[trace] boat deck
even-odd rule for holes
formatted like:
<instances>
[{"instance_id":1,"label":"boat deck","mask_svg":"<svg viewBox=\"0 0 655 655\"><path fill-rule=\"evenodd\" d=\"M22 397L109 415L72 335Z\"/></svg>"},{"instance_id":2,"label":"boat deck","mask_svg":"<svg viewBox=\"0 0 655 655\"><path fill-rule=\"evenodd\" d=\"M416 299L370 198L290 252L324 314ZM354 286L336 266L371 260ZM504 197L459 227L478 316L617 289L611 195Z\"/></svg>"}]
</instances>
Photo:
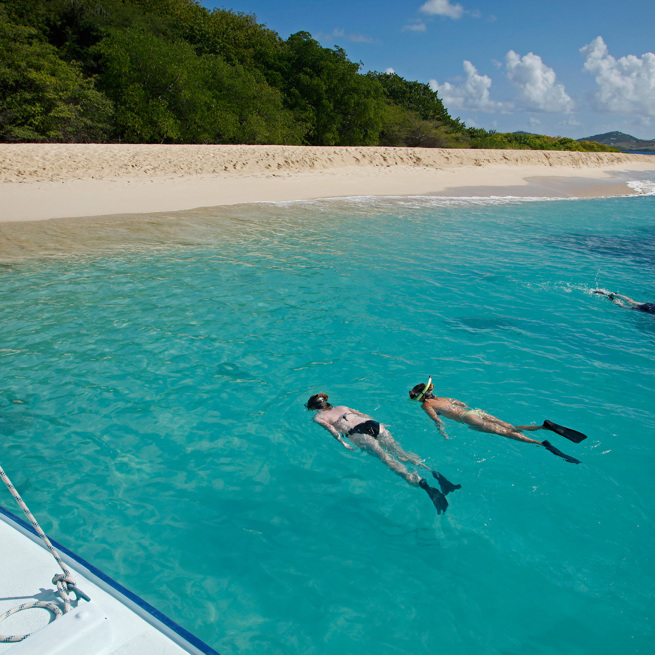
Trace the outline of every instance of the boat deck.
<instances>
[{"instance_id":1,"label":"boat deck","mask_svg":"<svg viewBox=\"0 0 655 655\"><path fill-rule=\"evenodd\" d=\"M40 608L24 610L10 616L0 623L0 635L33 634L22 642L12 643L0 643L0 654L23 655L53 655L61 653L82 653L92 655L119 653L123 655L176 655L185 653L218 655L215 651L107 576L54 541L55 548L72 574L78 586L92 601L73 602L74 609L54 621L49 611ZM29 526L0 507L0 615L20 604L36 600L54 603L62 606L52 581L53 575L62 572L58 564Z\"/></svg>"}]
</instances>

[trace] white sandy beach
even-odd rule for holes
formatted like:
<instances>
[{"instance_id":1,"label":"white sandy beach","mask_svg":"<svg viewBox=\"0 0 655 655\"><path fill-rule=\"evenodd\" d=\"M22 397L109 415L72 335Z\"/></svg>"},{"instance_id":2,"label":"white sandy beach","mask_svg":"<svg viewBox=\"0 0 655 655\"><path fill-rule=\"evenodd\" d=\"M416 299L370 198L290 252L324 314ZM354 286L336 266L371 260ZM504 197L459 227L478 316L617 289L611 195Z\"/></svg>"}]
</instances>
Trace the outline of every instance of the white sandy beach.
<instances>
[{"instance_id":1,"label":"white sandy beach","mask_svg":"<svg viewBox=\"0 0 655 655\"><path fill-rule=\"evenodd\" d=\"M655 157L617 153L589 153L550 151L415 149L407 148L194 145L71 144L0 144L0 222L33 221L57 218L160 212L264 201L286 201L333 197L425 195L526 195L542 197L596 197L626 195L634 193L615 173L630 171L655 171Z\"/></svg>"}]
</instances>

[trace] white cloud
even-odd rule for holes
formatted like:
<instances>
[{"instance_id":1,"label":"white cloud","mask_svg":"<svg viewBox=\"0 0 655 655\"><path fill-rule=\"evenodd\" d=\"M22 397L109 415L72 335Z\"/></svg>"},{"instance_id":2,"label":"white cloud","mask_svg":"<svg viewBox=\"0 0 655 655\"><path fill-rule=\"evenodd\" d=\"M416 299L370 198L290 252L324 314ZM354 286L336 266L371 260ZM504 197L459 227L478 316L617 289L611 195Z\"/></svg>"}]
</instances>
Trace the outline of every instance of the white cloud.
<instances>
[{"instance_id":1,"label":"white cloud","mask_svg":"<svg viewBox=\"0 0 655 655\"><path fill-rule=\"evenodd\" d=\"M530 52L522 57L511 49L506 56L506 65L508 79L519 88L519 100L528 110L552 113L570 113L574 107L574 102L566 92L564 86L556 81L556 75L554 70L545 65L540 57Z\"/></svg>"},{"instance_id":2,"label":"white cloud","mask_svg":"<svg viewBox=\"0 0 655 655\"><path fill-rule=\"evenodd\" d=\"M335 29L330 33L319 33L314 37L319 41L325 43L334 43L337 41L346 41L358 43L376 43L376 40L361 34L362 33L347 33L342 29Z\"/></svg>"},{"instance_id":3,"label":"white cloud","mask_svg":"<svg viewBox=\"0 0 655 655\"><path fill-rule=\"evenodd\" d=\"M564 86L557 82L555 72L543 63L540 57L531 52L523 57L511 50L506 55L506 76L519 90L518 96L513 101L503 102L492 100L490 91L493 80L488 76L480 74L470 61L463 62L466 78L460 85L447 82L440 84L435 80L430 80L431 88L438 91L447 108L461 110L506 113L519 110L546 113L561 113L568 114L574 109L574 102L566 92Z\"/></svg>"},{"instance_id":4,"label":"white cloud","mask_svg":"<svg viewBox=\"0 0 655 655\"><path fill-rule=\"evenodd\" d=\"M404 26L401 31L408 31L425 32L427 29L425 23L418 21Z\"/></svg>"},{"instance_id":5,"label":"white cloud","mask_svg":"<svg viewBox=\"0 0 655 655\"><path fill-rule=\"evenodd\" d=\"M633 114L644 116L655 116L655 53L645 53L640 57L630 55L617 59L610 55L604 40L600 36L579 51L586 57L584 70L595 75L598 88L595 98L597 108L602 111Z\"/></svg>"},{"instance_id":6,"label":"white cloud","mask_svg":"<svg viewBox=\"0 0 655 655\"><path fill-rule=\"evenodd\" d=\"M480 75L471 62L464 60L463 65L466 76L464 83L458 86L447 82L440 84L434 79L430 80L431 89L438 91L447 109L456 109L477 110L487 112L503 111L504 107L501 103L491 100L490 96L491 78L485 75Z\"/></svg>"},{"instance_id":7,"label":"white cloud","mask_svg":"<svg viewBox=\"0 0 655 655\"><path fill-rule=\"evenodd\" d=\"M582 127L584 123L577 119L573 117L572 117L562 122L562 124L567 127L578 128L578 127Z\"/></svg>"},{"instance_id":8,"label":"white cloud","mask_svg":"<svg viewBox=\"0 0 655 655\"><path fill-rule=\"evenodd\" d=\"M385 71L385 73L390 74L395 74L395 70L391 67L388 67Z\"/></svg>"},{"instance_id":9,"label":"white cloud","mask_svg":"<svg viewBox=\"0 0 655 655\"><path fill-rule=\"evenodd\" d=\"M459 4L451 4L449 0L429 0L420 7L420 11L427 14L444 16L455 19L461 18L464 13L464 8Z\"/></svg>"}]
</instances>

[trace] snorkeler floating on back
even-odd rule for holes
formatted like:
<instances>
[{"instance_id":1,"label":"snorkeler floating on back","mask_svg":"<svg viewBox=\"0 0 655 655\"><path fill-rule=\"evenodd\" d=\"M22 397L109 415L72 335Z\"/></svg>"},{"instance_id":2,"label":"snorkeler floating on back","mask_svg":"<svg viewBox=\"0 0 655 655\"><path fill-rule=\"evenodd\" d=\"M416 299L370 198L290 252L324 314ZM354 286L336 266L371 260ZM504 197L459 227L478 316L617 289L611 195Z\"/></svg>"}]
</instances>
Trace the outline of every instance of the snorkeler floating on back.
<instances>
[{"instance_id":1,"label":"snorkeler floating on back","mask_svg":"<svg viewBox=\"0 0 655 655\"><path fill-rule=\"evenodd\" d=\"M471 409L463 402L450 398L437 397L432 394L434 387L431 377L427 383L422 383L415 386L409 393L411 400L422 401L422 408L435 423L437 428L444 438L448 438L441 416L467 425L472 429L477 431L500 435L511 439L543 446L549 451L571 463L580 463L580 461L561 452L547 441L538 441L525 436L521 431L534 431L544 429L553 431L576 443L585 439L586 435L546 420L542 425L516 426L501 420L479 409Z\"/></svg>"},{"instance_id":2,"label":"snorkeler floating on back","mask_svg":"<svg viewBox=\"0 0 655 655\"><path fill-rule=\"evenodd\" d=\"M376 457L412 486L424 489L428 494L439 514L444 513L449 503L445 497L449 492L459 489L461 485L454 485L438 472L429 468L418 455L404 451L384 426L367 415L345 406L333 407L328 401L328 395L322 392L311 396L306 404L307 410L317 411L313 420L324 428L348 450L354 450L353 446L343 440L346 436L354 445ZM415 472L410 472L402 462L406 462L429 469L439 484L441 491L428 485L427 481Z\"/></svg>"},{"instance_id":3,"label":"snorkeler floating on back","mask_svg":"<svg viewBox=\"0 0 655 655\"><path fill-rule=\"evenodd\" d=\"M624 295L606 292L605 290L597 289L592 293L607 297L610 301L619 306L636 310L642 312L655 315L655 303L640 303Z\"/></svg>"}]
</instances>

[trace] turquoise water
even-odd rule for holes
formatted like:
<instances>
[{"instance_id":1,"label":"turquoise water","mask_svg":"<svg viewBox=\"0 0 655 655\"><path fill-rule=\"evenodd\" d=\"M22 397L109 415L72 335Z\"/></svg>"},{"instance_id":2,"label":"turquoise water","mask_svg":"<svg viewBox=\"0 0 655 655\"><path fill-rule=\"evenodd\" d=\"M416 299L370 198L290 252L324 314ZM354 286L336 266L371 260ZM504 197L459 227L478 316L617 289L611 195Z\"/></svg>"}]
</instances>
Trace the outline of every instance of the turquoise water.
<instances>
[{"instance_id":1,"label":"turquoise water","mask_svg":"<svg viewBox=\"0 0 655 655\"><path fill-rule=\"evenodd\" d=\"M553 201L412 198L257 205L149 217L137 226L121 219L50 226L39 255L18 244L0 270L1 321L0 462L50 535L97 565L224 654L448 653L523 654L652 653L655 577L653 492L655 347L655 317L617 307L590 291L600 287L655 302L655 196L595 200ZM451 495L448 513L438 517L425 492L409 486L366 453L346 451L317 426L303 406L309 395L321 391L384 422L405 448L418 453L463 488ZM407 390L431 374L441 395L456 397L516 424L554 420L590 435L579 446L548 432L553 444L584 462L576 467L538 448L451 425L445 442L417 406L406 401Z\"/></svg>"}]
</instances>

